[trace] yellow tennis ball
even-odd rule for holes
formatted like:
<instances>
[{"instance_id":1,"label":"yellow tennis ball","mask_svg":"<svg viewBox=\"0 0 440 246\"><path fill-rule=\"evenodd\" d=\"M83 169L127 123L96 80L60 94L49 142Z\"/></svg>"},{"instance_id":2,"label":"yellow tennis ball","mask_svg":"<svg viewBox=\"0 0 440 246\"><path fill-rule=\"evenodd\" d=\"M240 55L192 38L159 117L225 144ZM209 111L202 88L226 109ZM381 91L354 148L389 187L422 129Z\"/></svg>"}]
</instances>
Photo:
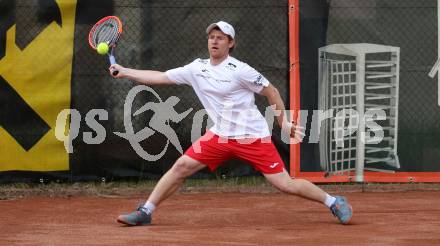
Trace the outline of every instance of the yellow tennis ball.
<instances>
[{"instance_id":1,"label":"yellow tennis ball","mask_svg":"<svg viewBox=\"0 0 440 246\"><path fill-rule=\"evenodd\" d=\"M109 50L109 47L107 43L101 42L103 43L99 43L96 50L97 50L98 54L103 55L107 54Z\"/></svg>"}]
</instances>

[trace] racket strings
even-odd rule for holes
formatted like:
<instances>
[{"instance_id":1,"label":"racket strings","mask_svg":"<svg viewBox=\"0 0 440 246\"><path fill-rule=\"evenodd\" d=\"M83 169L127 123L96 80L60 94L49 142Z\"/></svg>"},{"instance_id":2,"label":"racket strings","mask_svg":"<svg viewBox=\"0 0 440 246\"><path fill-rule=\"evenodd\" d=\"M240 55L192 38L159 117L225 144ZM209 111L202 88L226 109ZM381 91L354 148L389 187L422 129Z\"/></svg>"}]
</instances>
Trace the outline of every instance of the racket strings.
<instances>
[{"instance_id":1,"label":"racket strings","mask_svg":"<svg viewBox=\"0 0 440 246\"><path fill-rule=\"evenodd\" d=\"M94 29L92 37L93 45L97 46L96 45L103 42L109 44L107 45L112 46L116 43L119 36L119 25L117 21L113 19L109 19L96 26L96 28Z\"/></svg>"}]
</instances>

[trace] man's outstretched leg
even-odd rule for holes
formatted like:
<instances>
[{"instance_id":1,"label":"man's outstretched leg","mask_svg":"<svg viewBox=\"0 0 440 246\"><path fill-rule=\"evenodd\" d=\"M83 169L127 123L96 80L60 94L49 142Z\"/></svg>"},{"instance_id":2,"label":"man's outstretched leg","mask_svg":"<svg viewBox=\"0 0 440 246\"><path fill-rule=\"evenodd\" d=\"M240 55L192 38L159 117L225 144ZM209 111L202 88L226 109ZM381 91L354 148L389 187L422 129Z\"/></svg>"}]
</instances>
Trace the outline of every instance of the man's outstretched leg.
<instances>
[{"instance_id":1,"label":"man's outstretched leg","mask_svg":"<svg viewBox=\"0 0 440 246\"><path fill-rule=\"evenodd\" d=\"M306 180L302 179L292 179L285 170L283 172L274 174L264 174L267 180L278 189L283 192L290 194L297 195L310 200L322 203L329 207L334 216L336 216L342 224L348 224L352 216L352 208L347 201L345 197L339 196L332 197L317 186L310 182Z\"/></svg>"},{"instance_id":2,"label":"man's outstretched leg","mask_svg":"<svg viewBox=\"0 0 440 246\"><path fill-rule=\"evenodd\" d=\"M186 178L190 176L196 172L207 166L185 155L183 155L178 159L170 170L165 173L154 188L147 201L144 205L137 208L137 210L129 214L121 215L117 218L117 222L129 225L147 225L151 223L151 216L156 207L163 201L173 194L182 184Z\"/></svg>"}]
</instances>

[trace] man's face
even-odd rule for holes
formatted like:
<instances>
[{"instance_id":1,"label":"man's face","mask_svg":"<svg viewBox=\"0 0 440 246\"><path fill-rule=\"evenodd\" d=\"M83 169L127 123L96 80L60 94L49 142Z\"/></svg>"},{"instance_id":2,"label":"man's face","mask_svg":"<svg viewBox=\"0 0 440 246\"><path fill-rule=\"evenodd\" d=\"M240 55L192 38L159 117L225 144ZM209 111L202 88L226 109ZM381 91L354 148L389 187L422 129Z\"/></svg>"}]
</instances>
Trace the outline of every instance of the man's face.
<instances>
[{"instance_id":1,"label":"man's face","mask_svg":"<svg viewBox=\"0 0 440 246\"><path fill-rule=\"evenodd\" d=\"M229 53L229 48L232 48L234 44L234 40L230 40L228 36L219 30L215 29L213 29L208 35L208 48L211 58L222 58L228 55Z\"/></svg>"}]
</instances>

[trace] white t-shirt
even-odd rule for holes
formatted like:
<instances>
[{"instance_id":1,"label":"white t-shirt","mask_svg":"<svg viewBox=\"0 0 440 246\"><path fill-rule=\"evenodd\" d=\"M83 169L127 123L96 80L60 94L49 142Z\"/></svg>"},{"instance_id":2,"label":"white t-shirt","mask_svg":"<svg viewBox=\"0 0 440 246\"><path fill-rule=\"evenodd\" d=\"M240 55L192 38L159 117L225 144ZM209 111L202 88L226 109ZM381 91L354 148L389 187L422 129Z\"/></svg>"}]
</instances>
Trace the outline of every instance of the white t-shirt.
<instances>
[{"instance_id":1,"label":"white t-shirt","mask_svg":"<svg viewBox=\"0 0 440 246\"><path fill-rule=\"evenodd\" d=\"M270 134L267 123L255 104L254 93L258 93L265 87L269 86L269 81L262 75L249 65L229 56L221 64L215 65L211 65L209 59L197 59L185 66L166 71L166 74L169 79L177 84L184 84L192 86L214 124L210 130L216 134L223 137L238 139L247 138L263 138L271 135Z\"/></svg>"}]
</instances>

